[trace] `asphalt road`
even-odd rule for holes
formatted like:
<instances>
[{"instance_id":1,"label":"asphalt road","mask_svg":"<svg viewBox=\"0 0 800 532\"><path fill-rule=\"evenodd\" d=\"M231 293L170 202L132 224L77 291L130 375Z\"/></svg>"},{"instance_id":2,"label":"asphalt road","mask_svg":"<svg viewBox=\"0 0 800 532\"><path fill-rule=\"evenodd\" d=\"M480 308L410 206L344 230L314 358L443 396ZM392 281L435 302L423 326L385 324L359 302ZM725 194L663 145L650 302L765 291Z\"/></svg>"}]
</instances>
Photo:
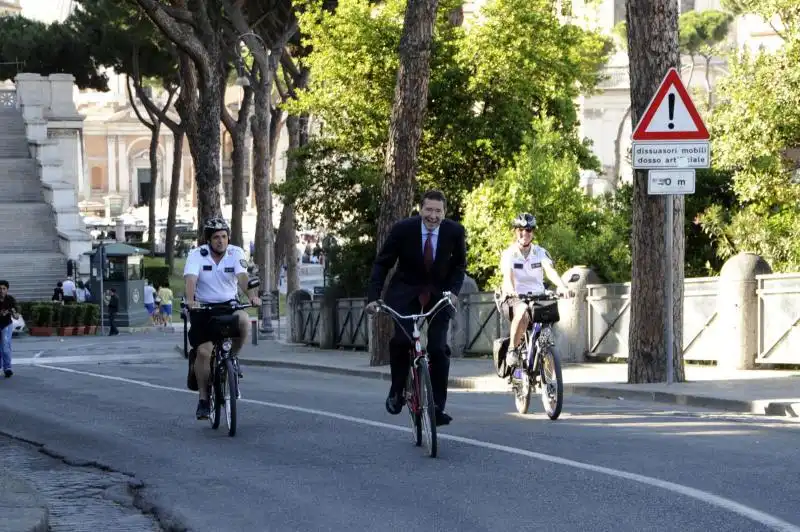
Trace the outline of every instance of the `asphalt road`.
<instances>
[{"instance_id":1,"label":"asphalt road","mask_svg":"<svg viewBox=\"0 0 800 532\"><path fill-rule=\"evenodd\" d=\"M563 530L621 531L800 530L800 462L797 457L800 424L690 410L676 411L652 404L568 397L561 420L552 423L542 414L539 402L532 405L533 416L517 416L510 395L451 391L448 406L455 422L441 430L439 458L431 459L411 443L406 414L389 416L382 407L389 383L303 371L245 368L239 431L234 439L193 418L197 395L185 390L185 362L173 354L128 353L127 359L98 362L100 355L76 351L65 354L52 350L35 361L53 366L20 365L14 378L0 381L0 430L41 444L73 461L95 461L144 483L138 494L153 508L165 529L229 531L390 530L418 531Z\"/></svg>"}]
</instances>

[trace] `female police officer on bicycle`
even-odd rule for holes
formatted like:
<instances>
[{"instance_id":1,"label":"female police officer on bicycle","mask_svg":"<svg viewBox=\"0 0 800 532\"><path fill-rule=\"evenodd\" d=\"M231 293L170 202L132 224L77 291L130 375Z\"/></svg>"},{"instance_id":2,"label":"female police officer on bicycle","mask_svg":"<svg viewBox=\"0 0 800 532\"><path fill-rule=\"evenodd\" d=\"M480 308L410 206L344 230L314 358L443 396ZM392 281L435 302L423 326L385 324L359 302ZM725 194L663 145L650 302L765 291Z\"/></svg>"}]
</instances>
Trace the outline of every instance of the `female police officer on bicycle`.
<instances>
[{"instance_id":1,"label":"female police officer on bicycle","mask_svg":"<svg viewBox=\"0 0 800 532\"><path fill-rule=\"evenodd\" d=\"M529 213L521 213L511 222L515 235L515 242L501 253L500 268L503 276L502 289L503 302L501 308L506 319L511 320L510 331L511 341L506 358L506 364L511 367L519 364L519 347L525 331L529 325L525 305L516 294L541 294L545 292L544 273L557 286L559 293L574 295L563 281L554 267L553 261L546 249L532 243L533 233L537 226L535 217Z\"/></svg>"}]
</instances>

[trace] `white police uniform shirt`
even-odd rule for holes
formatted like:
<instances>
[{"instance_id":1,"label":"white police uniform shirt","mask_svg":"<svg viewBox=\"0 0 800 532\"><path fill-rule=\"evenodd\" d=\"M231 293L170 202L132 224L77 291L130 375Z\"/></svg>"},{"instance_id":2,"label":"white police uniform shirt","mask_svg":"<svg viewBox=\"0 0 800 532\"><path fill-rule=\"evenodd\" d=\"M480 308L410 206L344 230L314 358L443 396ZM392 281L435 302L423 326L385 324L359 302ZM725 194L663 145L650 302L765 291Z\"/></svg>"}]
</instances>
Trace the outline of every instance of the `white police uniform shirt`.
<instances>
[{"instance_id":1,"label":"white police uniform shirt","mask_svg":"<svg viewBox=\"0 0 800 532\"><path fill-rule=\"evenodd\" d=\"M247 272L247 264L243 248L229 244L225 254L218 264L213 260L208 245L203 245L191 251L187 258L184 271L184 276L189 275L197 276L197 282L195 292L195 300L204 304L221 303L238 298L238 275Z\"/></svg>"},{"instance_id":2,"label":"white police uniform shirt","mask_svg":"<svg viewBox=\"0 0 800 532\"><path fill-rule=\"evenodd\" d=\"M513 277L516 294L542 294L545 290L543 265L553 265L552 259L547 251L538 245L533 245L526 258L519 249L519 245L515 243L501 253L501 268L503 273L511 270Z\"/></svg>"}]
</instances>

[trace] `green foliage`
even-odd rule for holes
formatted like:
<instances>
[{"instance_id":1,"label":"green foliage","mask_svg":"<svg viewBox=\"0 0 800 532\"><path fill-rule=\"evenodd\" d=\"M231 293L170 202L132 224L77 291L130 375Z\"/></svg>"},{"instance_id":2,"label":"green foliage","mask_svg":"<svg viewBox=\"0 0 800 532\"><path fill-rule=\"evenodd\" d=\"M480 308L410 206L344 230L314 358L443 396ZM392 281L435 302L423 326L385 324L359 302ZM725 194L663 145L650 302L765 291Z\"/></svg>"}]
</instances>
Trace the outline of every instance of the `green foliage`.
<instances>
[{"instance_id":1,"label":"green foliage","mask_svg":"<svg viewBox=\"0 0 800 532\"><path fill-rule=\"evenodd\" d=\"M735 15L749 14L755 14L760 16L765 20L769 21L775 17L779 19L783 28L779 31L787 38L800 35L800 4L795 0L722 0L723 7Z\"/></svg>"},{"instance_id":2,"label":"green foliage","mask_svg":"<svg viewBox=\"0 0 800 532\"><path fill-rule=\"evenodd\" d=\"M154 77L157 81L144 82L146 86L174 86L178 84L178 74L177 57L173 51L173 46L153 24L142 10L133 2L120 2L116 0L77 0L78 5L66 22L80 38L90 52L92 57L98 64L112 68L118 73L134 75L134 56L137 55L140 76L145 79Z\"/></svg>"},{"instance_id":3,"label":"green foliage","mask_svg":"<svg viewBox=\"0 0 800 532\"><path fill-rule=\"evenodd\" d=\"M716 239L711 238L701 222L703 215L710 207L715 205L725 210L735 209L736 199L733 189L733 172L712 168L696 170L696 183L695 194L685 195L685 277L701 277L717 274L724 263L724 259L718 252L718 245Z\"/></svg>"},{"instance_id":4,"label":"green foliage","mask_svg":"<svg viewBox=\"0 0 800 532\"><path fill-rule=\"evenodd\" d=\"M720 167L734 172L734 189L741 202L754 205L762 214L770 211L774 206L794 203L800 199L800 191L790 178L796 163L788 158L787 150L800 145L800 45L788 46L774 53L760 53L754 56L745 53L740 57L732 57L730 61L730 75L719 83L720 100L710 121L711 129L715 139L713 148L715 160Z\"/></svg>"},{"instance_id":5,"label":"green foliage","mask_svg":"<svg viewBox=\"0 0 800 532\"><path fill-rule=\"evenodd\" d=\"M775 52L745 53L729 58L730 75L721 81L718 89L720 99L710 120L715 160L719 167L733 174L732 189L737 200L732 209L722 203L709 207L699 218L704 232L714 240L719 257L725 259L741 251L755 252L763 256L775 271L792 271L800 268L800 186L797 179L797 169L800 163L797 147L800 143L800 41L793 40Z\"/></svg>"},{"instance_id":6,"label":"green foliage","mask_svg":"<svg viewBox=\"0 0 800 532\"><path fill-rule=\"evenodd\" d=\"M729 32L730 26L733 21L733 16L729 13L713 10L699 11L691 10L680 15L679 22L679 45L682 52L691 56L700 55L707 58L714 56L719 52L718 45L725 40Z\"/></svg>"},{"instance_id":7,"label":"green foliage","mask_svg":"<svg viewBox=\"0 0 800 532\"><path fill-rule=\"evenodd\" d=\"M166 264L156 265L153 264L145 266L144 277L150 281L153 286L163 286L170 280L170 273L169 268Z\"/></svg>"},{"instance_id":8,"label":"green foliage","mask_svg":"<svg viewBox=\"0 0 800 532\"><path fill-rule=\"evenodd\" d=\"M92 56L88 47L82 37L70 25L59 23L46 24L19 16L1 16L0 21L0 80L12 79L20 72L33 73L44 75L59 73L73 74L77 87L108 91L106 75L98 72L99 65Z\"/></svg>"},{"instance_id":9,"label":"green foliage","mask_svg":"<svg viewBox=\"0 0 800 532\"><path fill-rule=\"evenodd\" d=\"M499 286L500 274L497 270L501 251L514 241L509 223L518 212L531 212L537 217L538 227L535 240L551 253L560 272L576 264L590 265L607 281L628 280L630 269L630 202L620 197L596 201L583 194L579 187L579 166L577 157L555 127L553 119L544 117L536 120L512 166L500 172L497 177L486 181L469 194L464 221L469 237L468 264L469 272L480 285L489 288Z\"/></svg>"},{"instance_id":10,"label":"green foliage","mask_svg":"<svg viewBox=\"0 0 800 532\"><path fill-rule=\"evenodd\" d=\"M599 167L586 142L579 139L577 132L578 118L573 99L581 92L590 92L598 81L598 71L611 49L610 40L572 25L562 25L548 0L495 0L484 7L485 20L468 32L453 26L448 15L462 0L440 1L431 57L431 78L417 174L417 189L438 188L448 194L448 216L459 219L464 215L466 194L514 160L535 116L550 116L551 126L581 168ZM322 119L322 137L297 156L301 164L289 182L275 189L296 202L299 216L331 231L341 241L335 257L329 257L332 271L344 263L339 279L372 262L380 185L398 62L398 51L406 0L389 0L376 4L367 0L341 0L335 12L323 11L321 0L306 0L300 18L301 31L311 51L303 62L313 73L308 89L300 92L298 100L283 106L290 112L307 112ZM363 276L359 277L353 290L363 290Z\"/></svg>"}]
</instances>

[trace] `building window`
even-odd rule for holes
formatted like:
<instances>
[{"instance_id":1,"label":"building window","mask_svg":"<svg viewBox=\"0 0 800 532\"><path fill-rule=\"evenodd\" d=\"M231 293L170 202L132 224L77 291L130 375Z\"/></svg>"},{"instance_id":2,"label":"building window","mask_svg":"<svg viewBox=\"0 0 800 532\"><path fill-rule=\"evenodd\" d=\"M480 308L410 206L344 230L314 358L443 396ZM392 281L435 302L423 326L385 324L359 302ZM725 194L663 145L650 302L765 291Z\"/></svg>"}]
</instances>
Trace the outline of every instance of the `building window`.
<instances>
[{"instance_id":1,"label":"building window","mask_svg":"<svg viewBox=\"0 0 800 532\"><path fill-rule=\"evenodd\" d=\"M105 191L106 187L104 181L103 168L97 166L92 168L91 173L91 189L94 191Z\"/></svg>"}]
</instances>

